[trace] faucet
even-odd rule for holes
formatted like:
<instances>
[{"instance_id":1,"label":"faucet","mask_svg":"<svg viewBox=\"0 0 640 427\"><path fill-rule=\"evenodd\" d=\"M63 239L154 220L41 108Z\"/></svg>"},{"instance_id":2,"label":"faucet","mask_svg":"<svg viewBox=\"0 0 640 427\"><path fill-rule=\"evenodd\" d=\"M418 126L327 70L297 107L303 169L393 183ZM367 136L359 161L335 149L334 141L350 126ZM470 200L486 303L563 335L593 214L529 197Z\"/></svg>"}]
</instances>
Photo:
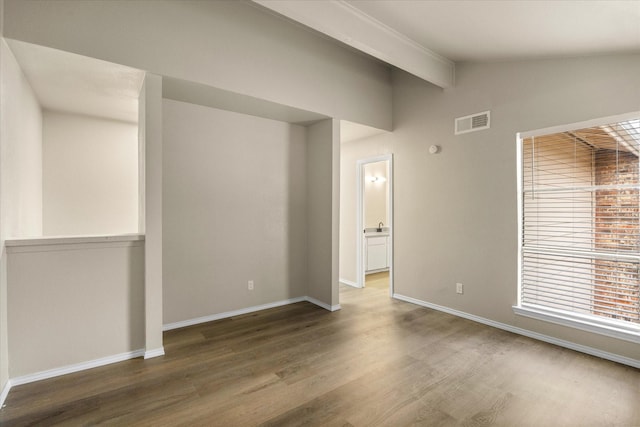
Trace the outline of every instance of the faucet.
<instances>
[{"instance_id":1,"label":"faucet","mask_svg":"<svg viewBox=\"0 0 640 427\"><path fill-rule=\"evenodd\" d=\"M383 222L379 222L378 227L376 230L376 232L382 232Z\"/></svg>"}]
</instances>

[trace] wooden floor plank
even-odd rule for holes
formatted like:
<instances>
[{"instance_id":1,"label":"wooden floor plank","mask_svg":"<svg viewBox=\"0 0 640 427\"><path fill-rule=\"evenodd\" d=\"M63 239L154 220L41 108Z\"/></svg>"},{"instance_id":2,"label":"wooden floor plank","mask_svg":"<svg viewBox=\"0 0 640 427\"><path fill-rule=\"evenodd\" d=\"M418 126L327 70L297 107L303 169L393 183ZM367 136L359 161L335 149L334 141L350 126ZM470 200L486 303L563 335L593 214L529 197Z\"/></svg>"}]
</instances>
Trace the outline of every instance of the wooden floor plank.
<instances>
[{"instance_id":1,"label":"wooden floor plank","mask_svg":"<svg viewBox=\"0 0 640 427\"><path fill-rule=\"evenodd\" d=\"M12 388L0 416L1 426L51 425L222 426L470 426L640 426L640 370L585 355L466 320L389 298L388 272L368 276L365 289L341 287L341 311L331 313L305 302L165 332L165 357L132 360Z\"/></svg>"}]
</instances>

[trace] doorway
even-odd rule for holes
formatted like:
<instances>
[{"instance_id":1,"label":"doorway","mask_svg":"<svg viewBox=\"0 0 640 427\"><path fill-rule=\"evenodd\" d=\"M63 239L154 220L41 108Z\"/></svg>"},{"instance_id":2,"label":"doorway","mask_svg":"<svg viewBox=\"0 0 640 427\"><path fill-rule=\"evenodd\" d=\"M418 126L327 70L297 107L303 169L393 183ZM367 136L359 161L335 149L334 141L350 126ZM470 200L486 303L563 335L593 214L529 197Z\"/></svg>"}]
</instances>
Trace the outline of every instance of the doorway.
<instances>
[{"instance_id":1,"label":"doorway","mask_svg":"<svg viewBox=\"0 0 640 427\"><path fill-rule=\"evenodd\" d=\"M357 273L357 287L364 287L368 284L376 287L383 286L388 277L389 296L393 296L393 170L393 154L385 155L358 160L356 164L357 202L357 241L356 245Z\"/></svg>"}]
</instances>

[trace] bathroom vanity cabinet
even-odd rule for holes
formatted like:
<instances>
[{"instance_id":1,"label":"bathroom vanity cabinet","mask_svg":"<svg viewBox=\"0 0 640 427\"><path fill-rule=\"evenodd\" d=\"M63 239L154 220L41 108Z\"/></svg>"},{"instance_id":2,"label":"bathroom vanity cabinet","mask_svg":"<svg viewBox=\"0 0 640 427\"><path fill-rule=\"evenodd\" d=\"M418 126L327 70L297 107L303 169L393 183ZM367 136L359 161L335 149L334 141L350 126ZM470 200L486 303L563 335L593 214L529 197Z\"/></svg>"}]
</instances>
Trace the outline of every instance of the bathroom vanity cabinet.
<instances>
[{"instance_id":1,"label":"bathroom vanity cabinet","mask_svg":"<svg viewBox=\"0 0 640 427\"><path fill-rule=\"evenodd\" d=\"M366 265L365 267L366 273L370 273L388 270L390 263L389 257L390 253L389 248L389 232L374 232L365 234L365 253Z\"/></svg>"}]
</instances>

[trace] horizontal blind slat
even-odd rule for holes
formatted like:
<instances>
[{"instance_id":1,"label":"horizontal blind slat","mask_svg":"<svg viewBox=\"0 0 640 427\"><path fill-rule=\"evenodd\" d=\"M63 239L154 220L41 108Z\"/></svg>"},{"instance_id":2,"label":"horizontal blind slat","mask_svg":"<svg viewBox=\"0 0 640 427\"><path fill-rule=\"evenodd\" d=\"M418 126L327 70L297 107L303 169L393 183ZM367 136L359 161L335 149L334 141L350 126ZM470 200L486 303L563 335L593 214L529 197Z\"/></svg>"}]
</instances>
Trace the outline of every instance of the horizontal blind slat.
<instances>
[{"instance_id":1,"label":"horizontal blind slat","mask_svg":"<svg viewBox=\"0 0 640 427\"><path fill-rule=\"evenodd\" d=\"M618 319L640 324L640 183L639 174L640 120L523 139L522 145L522 241L521 302L579 313Z\"/></svg>"}]
</instances>

